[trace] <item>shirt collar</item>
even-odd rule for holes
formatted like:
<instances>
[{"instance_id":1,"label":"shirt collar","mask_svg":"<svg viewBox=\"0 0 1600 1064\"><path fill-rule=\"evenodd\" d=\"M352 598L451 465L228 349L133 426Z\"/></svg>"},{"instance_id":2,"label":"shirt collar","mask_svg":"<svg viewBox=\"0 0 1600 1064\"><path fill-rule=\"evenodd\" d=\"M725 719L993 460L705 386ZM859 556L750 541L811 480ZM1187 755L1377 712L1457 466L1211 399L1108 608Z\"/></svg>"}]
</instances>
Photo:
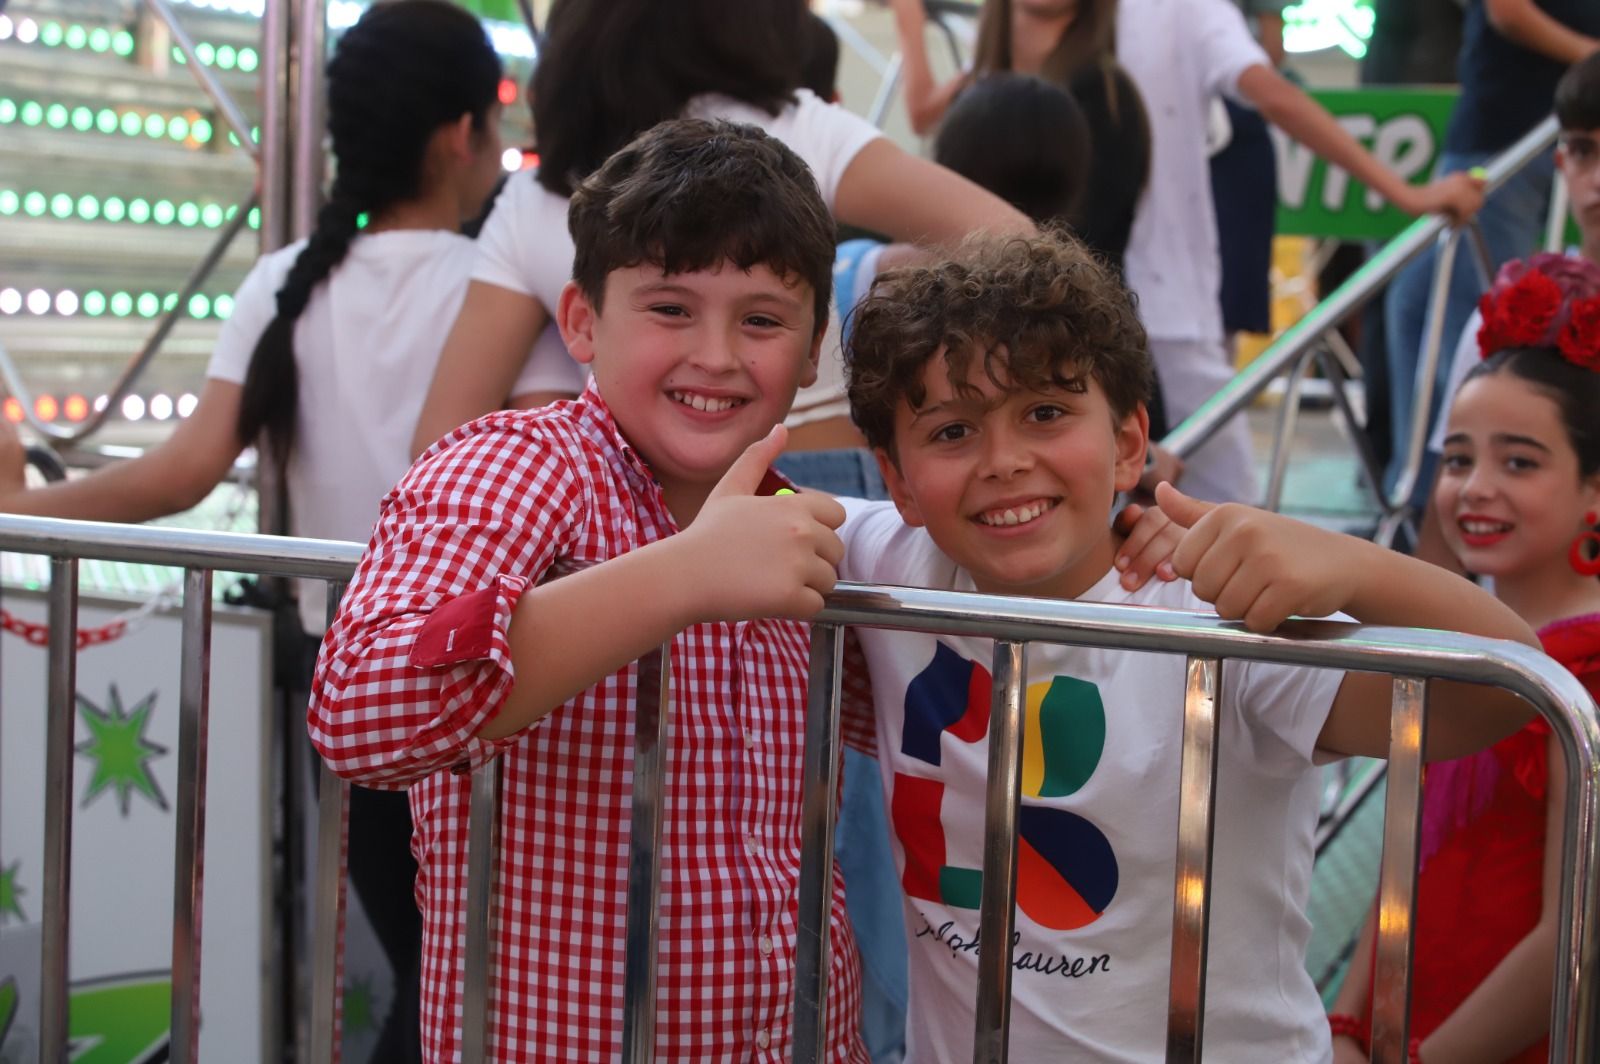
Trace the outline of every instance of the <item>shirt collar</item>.
<instances>
[{"instance_id":1,"label":"shirt collar","mask_svg":"<svg viewBox=\"0 0 1600 1064\"><path fill-rule=\"evenodd\" d=\"M591 375L583 391L575 403L576 413L581 424L598 435L602 443L621 456L628 470L653 486L656 482L654 476L638 452L623 435L599 388L596 379Z\"/></svg>"}]
</instances>

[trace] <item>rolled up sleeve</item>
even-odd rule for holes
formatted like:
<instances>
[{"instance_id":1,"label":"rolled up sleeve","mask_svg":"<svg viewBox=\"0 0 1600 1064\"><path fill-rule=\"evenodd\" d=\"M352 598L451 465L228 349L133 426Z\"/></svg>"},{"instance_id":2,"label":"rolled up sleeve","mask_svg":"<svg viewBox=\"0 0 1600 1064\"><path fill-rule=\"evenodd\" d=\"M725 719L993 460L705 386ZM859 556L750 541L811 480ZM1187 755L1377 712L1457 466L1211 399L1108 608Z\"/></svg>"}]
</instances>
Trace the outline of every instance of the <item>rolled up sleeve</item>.
<instances>
[{"instance_id":1,"label":"rolled up sleeve","mask_svg":"<svg viewBox=\"0 0 1600 1064\"><path fill-rule=\"evenodd\" d=\"M312 684L307 726L314 745L335 774L370 787L403 787L442 768L473 767L487 759L497 746L475 735L498 711L516 680L507 632L519 597L571 546L585 510L577 467L561 445L519 425L519 414L498 414L457 431L426 453L386 499L373 537L323 643Z\"/></svg>"}]
</instances>

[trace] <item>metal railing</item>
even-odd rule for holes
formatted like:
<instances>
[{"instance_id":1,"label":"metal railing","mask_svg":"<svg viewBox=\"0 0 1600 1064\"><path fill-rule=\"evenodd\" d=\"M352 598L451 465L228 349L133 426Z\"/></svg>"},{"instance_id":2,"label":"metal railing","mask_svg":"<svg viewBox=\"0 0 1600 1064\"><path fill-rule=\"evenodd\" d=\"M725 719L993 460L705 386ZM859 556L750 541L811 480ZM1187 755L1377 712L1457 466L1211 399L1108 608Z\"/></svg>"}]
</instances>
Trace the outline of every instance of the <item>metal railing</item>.
<instances>
[{"instance_id":1,"label":"metal railing","mask_svg":"<svg viewBox=\"0 0 1600 1064\"><path fill-rule=\"evenodd\" d=\"M1361 439L1364 428L1343 391L1350 374L1346 366L1354 360L1337 328L1383 289L1405 266L1434 244L1439 251L1427 312L1423 346L1418 359L1414 405L1394 490L1385 492L1383 473L1369 451L1357 446L1367 480L1384 515L1378 540L1385 543L1409 516L1409 499L1423 462L1434 381L1443 342L1444 297L1449 290L1457 244L1465 237L1485 286L1491 278L1494 266L1475 223L1456 229L1440 216L1420 218L1376 254L1159 442L1180 456L1190 455L1265 392L1280 375L1301 373L1308 360L1315 360L1332 384L1336 407L1353 439ZM1552 147L1559 127L1551 116L1490 162L1486 170L1485 191L1492 192ZM1288 439L1280 424L1270 465L1268 508L1275 508ZM1292 384L1284 403L1293 405L1296 395Z\"/></svg>"},{"instance_id":2,"label":"metal railing","mask_svg":"<svg viewBox=\"0 0 1600 1064\"><path fill-rule=\"evenodd\" d=\"M1395 675L1378 946L1373 1061L1399 1061L1405 1057L1421 762L1426 726L1426 677L1499 685L1529 700L1551 725L1568 768L1558 946L1551 1019L1553 1061L1594 1060L1595 885L1600 865L1600 727L1592 700L1572 676L1551 659L1519 645L1437 632L1296 621L1274 636L1255 635L1211 616L1136 608L846 584L835 590L814 627L807 712L796 964L794 1060L820 1060L826 1016L833 817L837 790L841 651L844 625L996 639L980 940L1009 942L1014 907L1026 643L1040 642L1189 655L1182 704L1182 747L1167 1044L1169 1062L1201 1059L1217 759L1217 695L1224 660L1230 659L1389 673ZM354 544L3 516L0 549L51 557L43 976L39 1032L46 1059L65 1053L72 799L72 741L78 560L89 558L183 566L184 582L172 1018L172 1060L195 1060L200 986L199 958L211 571L221 569L328 581L331 611L361 552ZM644 1062L653 1055L659 822L671 696L664 655L640 674L659 681L640 684L625 981L625 1061ZM474 779L470 826L463 1060L488 1060L490 945L499 774L493 762ZM324 770L320 800L312 1061L334 1060L347 785ZM1006 1059L1011 958L997 950L979 956L974 1059Z\"/></svg>"}]
</instances>

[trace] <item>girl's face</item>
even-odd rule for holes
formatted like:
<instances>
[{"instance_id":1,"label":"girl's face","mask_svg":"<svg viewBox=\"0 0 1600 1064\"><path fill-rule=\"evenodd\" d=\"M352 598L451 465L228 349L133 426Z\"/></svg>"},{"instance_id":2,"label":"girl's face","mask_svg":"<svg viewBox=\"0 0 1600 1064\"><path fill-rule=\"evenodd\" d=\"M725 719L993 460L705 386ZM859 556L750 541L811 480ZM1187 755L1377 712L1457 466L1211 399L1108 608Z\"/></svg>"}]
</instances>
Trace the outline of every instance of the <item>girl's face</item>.
<instances>
[{"instance_id":1,"label":"girl's face","mask_svg":"<svg viewBox=\"0 0 1600 1064\"><path fill-rule=\"evenodd\" d=\"M1465 568L1475 574L1514 579L1555 564L1565 566L1571 542L1583 528L1584 513L1595 508L1600 497L1600 475L1583 478L1555 401L1517 376L1502 372L1470 380L1459 392L1451 410L1435 501L1445 538Z\"/></svg>"}]
</instances>

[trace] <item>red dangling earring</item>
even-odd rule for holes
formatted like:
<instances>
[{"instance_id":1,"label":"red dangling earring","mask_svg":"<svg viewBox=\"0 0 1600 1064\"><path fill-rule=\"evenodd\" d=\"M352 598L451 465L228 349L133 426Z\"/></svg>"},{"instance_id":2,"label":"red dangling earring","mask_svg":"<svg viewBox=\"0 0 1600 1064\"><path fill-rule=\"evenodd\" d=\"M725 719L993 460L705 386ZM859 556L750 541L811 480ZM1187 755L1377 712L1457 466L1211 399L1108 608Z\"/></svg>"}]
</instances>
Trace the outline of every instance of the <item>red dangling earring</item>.
<instances>
[{"instance_id":1,"label":"red dangling earring","mask_svg":"<svg viewBox=\"0 0 1600 1064\"><path fill-rule=\"evenodd\" d=\"M1580 575L1589 577L1600 576L1600 531L1593 530L1593 526L1600 525L1600 513L1589 511L1584 516L1584 522L1592 528L1578 534L1572 542L1569 552L1569 563L1572 569ZM1592 544L1595 549L1593 555L1586 557L1585 544Z\"/></svg>"}]
</instances>

